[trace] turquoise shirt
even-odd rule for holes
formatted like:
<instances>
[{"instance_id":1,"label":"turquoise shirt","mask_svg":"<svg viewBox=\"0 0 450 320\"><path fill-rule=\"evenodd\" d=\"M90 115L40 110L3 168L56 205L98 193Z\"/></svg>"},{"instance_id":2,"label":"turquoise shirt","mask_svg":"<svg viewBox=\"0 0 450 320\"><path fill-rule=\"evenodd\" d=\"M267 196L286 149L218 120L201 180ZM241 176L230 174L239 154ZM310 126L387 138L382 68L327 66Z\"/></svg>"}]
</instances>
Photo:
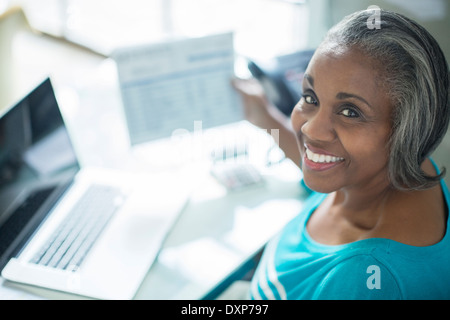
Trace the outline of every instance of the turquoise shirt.
<instances>
[{"instance_id":1,"label":"turquoise shirt","mask_svg":"<svg viewBox=\"0 0 450 320\"><path fill-rule=\"evenodd\" d=\"M440 242L434 245L422 247L411 246L387 239L372 238L341 245L324 245L313 240L307 233L306 224L311 214L327 195L313 192L305 204L303 212L291 221L278 236L267 245L251 283L250 297L254 299L405 299L450 299L450 236L448 231ZM442 180L441 184L448 210L450 201L449 190ZM449 230L449 223L447 218L447 230Z\"/></svg>"}]
</instances>

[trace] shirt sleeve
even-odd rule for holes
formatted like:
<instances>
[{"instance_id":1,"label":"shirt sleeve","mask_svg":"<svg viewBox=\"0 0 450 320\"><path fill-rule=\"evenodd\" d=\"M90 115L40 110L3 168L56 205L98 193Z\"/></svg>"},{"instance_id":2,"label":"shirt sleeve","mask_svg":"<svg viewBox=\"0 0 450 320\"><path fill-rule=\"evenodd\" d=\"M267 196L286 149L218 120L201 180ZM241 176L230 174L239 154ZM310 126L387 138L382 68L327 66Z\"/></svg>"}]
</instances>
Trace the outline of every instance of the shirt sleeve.
<instances>
[{"instance_id":1,"label":"shirt sleeve","mask_svg":"<svg viewBox=\"0 0 450 320\"><path fill-rule=\"evenodd\" d=\"M402 299L402 294L396 279L386 266L370 255L359 255L347 259L339 263L327 273L316 290L313 298L320 300L393 300Z\"/></svg>"}]
</instances>

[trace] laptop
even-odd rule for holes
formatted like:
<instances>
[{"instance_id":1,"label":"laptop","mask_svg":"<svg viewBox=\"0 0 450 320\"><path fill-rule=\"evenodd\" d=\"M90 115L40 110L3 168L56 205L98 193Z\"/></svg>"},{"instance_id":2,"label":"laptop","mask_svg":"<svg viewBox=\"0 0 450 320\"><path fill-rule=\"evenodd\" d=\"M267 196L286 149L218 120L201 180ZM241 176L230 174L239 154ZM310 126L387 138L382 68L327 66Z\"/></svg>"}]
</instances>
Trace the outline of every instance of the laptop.
<instances>
[{"instance_id":1,"label":"laptop","mask_svg":"<svg viewBox=\"0 0 450 320\"><path fill-rule=\"evenodd\" d=\"M169 174L134 174L97 168L81 167L74 151L49 78L47 78L18 102L0 115L0 261L1 275L8 280L100 299L132 299L155 259L167 234L187 201L189 189Z\"/></svg>"}]
</instances>

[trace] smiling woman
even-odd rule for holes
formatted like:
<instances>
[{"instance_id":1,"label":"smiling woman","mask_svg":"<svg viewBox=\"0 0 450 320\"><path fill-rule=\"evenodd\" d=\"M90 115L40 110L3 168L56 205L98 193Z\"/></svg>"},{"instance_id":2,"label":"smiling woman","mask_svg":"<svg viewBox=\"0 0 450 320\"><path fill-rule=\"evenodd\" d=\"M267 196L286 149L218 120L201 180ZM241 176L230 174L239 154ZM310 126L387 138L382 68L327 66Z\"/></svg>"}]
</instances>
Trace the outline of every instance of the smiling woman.
<instances>
[{"instance_id":1,"label":"smiling woman","mask_svg":"<svg viewBox=\"0 0 450 320\"><path fill-rule=\"evenodd\" d=\"M391 121L392 107L386 92L376 83L377 72L364 54L353 48L336 48L325 43L316 52L306 72L306 76L303 82L303 96L292 113L292 121L293 127L298 136L299 147L302 158L301 163L305 181L310 188L317 191L327 193L340 189L347 185L352 187L372 189L377 186L384 188L388 185L387 174L388 143L392 125ZM339 159L331 164L315 160L327 155Z\"/></svg>"},{"instance_id":2,"label":"smiling woman","mask_svg":"<svg viewBox=\"0 0 450 320\"><path fill-rule=\"evenodd\" d=\"M391 157L389 165L391 183L398 189L420 189L435 185L439 182L441 176L428 176L421 168L422 163L440 143L448 127L449 115L449 102L448 91L449 83L447 62L437 42L426 30L415 22L403 16L383 12L379 30L375 29L369 29L351 16L346 18L329 32L325 42L331 47L347 48L351 47L359 49L366 58L372 61L379 74L377 78L378 85L388 94L391 102L395 107L392 114L393 122L393 132L390 140L391 146Z\"/></svg>"},{"instance_id":3,"label":"smiling woman","mask_svg":"<svg viewBox=\"0 0 450 320\"><path fill-rule=\"evenodd\" d=\"M373 15L369 9L349 15L329 31L325 39L317 49L307 68L302 85L303 95L291 114L291 127L250 82L235 80L234 85L243 98L244 108L260 111L259 116L248 119L257 125L280 129L280 144L287 156L299 164L303 173L303 182L311 189L311 194L302 212L267 246L252 282L250 294L252 298L305 299L450 299L450 276L447 270L450 260L449 208L450 194L442 178L446 170L440 171L429 156L441 141L448 128L450 113L448 64L438 44L426 30L413 21L400 14L379 10L380 28L369 28L367 22Z\"/></svg>"}]
</instances>

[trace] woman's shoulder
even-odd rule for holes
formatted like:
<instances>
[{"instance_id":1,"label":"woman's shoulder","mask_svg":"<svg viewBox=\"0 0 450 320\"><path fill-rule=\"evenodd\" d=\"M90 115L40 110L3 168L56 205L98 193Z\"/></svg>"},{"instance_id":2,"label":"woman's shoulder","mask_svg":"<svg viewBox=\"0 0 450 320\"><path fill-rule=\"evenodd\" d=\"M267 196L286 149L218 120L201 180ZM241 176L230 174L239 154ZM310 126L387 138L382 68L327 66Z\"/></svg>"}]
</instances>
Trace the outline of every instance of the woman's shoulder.
<instances>
[{"instance_id":1,"label":"woman's shoulder","mask_svg":"<svg viewBox=\"0 0 450 320\"><path fill-rule=\"evenodd\" d=\"M387 207L389 218L385 219L385 223L380 225L380 229L372 236L388 238L406 244L420 247L433 245L441 241L445 237L448 221L448 199L445 190L445 184L441 183L431 188L425 190L409 191L405 192L403 191L397 192L391 198ZM436 172L431 161L427 159L424 163L423 167L430 175Z\"/></svg>"},{"instance_id":2,"label":"woman's shoulder","mask_svg":"<svg viewBox=\"0 0 450 320\"><path fill-rule=\"evenodd\" d=\"M315 292L314 299L369 299L373 300L378 299L402 299L403 297L397 278L391 271L391 269L371 254L354 254L348 256L332 267L328 271L323 277Z\"/></svg>"},{"instance_id":3,"label":"woman's shoulder","mask_svg":"<svg viewBox=\"0 0 450 320\"><path fill-rule=\"evenodd\" d=\"M314 297L316 299L384 299L388 300L395 299L450 299L450 289L447 284L450 279L447 271L448 257L441 260L435 255L427 255L426 251L422 252L424 257L420 259L411 255L407 252L398 253L395 248L383 250L377 248L370 251L345 255L335 264L328 269L317 285Z\"/></svg>"}]
</instances>

